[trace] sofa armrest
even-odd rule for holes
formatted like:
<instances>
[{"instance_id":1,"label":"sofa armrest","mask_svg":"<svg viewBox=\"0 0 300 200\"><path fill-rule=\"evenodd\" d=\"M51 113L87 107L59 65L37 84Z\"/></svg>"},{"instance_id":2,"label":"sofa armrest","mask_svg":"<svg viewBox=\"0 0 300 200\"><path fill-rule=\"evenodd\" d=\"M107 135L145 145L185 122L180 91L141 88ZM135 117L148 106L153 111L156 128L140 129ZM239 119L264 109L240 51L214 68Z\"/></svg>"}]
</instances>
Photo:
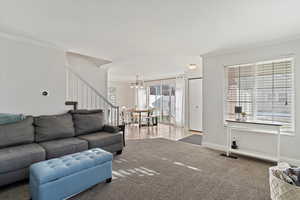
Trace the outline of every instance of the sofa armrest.
<instances>
[{"instance_id":1,"label":"sofa armrest","mask_svg":"<svg viewBox=\"0 0 300 200\"><path fill-rule=\"evenodd\" d=\"M110 133L117 133L121 131L121 129L117 126L108 125L104 125L103 130L104 131Z\"/></svg>"}]
</instances>

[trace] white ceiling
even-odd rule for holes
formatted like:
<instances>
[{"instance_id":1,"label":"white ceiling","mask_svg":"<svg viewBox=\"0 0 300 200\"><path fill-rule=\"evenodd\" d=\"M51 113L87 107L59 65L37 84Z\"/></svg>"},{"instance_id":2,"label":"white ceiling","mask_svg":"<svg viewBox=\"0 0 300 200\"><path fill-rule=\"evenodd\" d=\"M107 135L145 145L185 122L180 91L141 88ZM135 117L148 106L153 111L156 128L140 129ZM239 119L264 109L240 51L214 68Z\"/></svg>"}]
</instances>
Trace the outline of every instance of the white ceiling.
<instances>
[{"instance_id":1,"label":"white ceiling","mask_svg":"<svg viewBox=\"0 0 300 200\"><path fill-rule=\"evenodd\" d=\"M128 66L147 66L147 61L137 62L141 58L156 57L165 56L171 58L178 56L194 56L221 49L250 44L254 44L270 40L293 37L300 34L300 0L294 0L184 0L80 0L0 0L0 25L18 30L44 40L53 42L62 46L69 50L97 57L111 60L119 66L123 61Z\"/></svg>"},{"instance_id":2,"label":"white ceiling","mask_svg":"<svg viewBox=\"0 0 300 200\"><path fill-rule=\"evenodd\" d=\"M166 55L160 56L154 55L156 56L137 56L130 59L126 59L121 61L114 62L109 65L110 69L110 80L117 80L122 81L135 80L136 74L140 75L142 79L149 80L158 79L162 78L173 77L181 75L188 70L188 64L196 64L198 68L202 68L202 60L200 56L170 56ZM198 75L201 76L201 73Z\"/></svg>"}]
</instances>

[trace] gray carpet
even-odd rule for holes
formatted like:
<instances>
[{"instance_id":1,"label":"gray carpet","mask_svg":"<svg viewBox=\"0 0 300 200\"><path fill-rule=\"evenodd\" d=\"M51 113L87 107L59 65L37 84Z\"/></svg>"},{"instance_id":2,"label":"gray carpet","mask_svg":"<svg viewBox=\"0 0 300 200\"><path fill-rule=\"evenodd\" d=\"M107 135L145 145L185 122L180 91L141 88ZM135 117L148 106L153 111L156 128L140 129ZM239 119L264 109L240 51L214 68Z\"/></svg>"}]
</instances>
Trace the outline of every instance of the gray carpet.
<instances>
[{"instance_id":1,"label":"gray carpet","mask_svg":"<svg viewBox=\"0 0 300 200\"><path fill-rule=\"evenodd\" d=\"M202 135L201 135L194 134L190 135L179 140L180 141L192 144L201 145L202 143Z\"/></svg>"},{"instance_id":2,"label":"gray carpet","mask_svg":"<svg viewBox=\"0 0 300 200\"><path fill-rule=\"evenodd\" d=\"M158 139L151 139L128 141L125 149L122 155L114 158L113 165L114 174L113 181L109 184L101 183L71 199L90 200L100 200L98 199L110 200L192 200L269 200L268 168L271 164L242 157L236 160L219 156L219 152L182 142L178 142L160 138ZM29 200L28 184L25 182L6 187L0 189L0 200Z\"/></svg>"}]
</instances>

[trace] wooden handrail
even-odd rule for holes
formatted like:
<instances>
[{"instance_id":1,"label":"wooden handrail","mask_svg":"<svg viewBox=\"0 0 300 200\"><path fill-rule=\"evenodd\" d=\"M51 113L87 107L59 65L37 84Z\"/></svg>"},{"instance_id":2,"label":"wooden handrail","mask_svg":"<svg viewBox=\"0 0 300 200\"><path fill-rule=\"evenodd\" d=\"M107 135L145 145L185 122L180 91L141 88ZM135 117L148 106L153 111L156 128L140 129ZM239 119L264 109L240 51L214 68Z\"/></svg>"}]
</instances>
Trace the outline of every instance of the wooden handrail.
<instances>
[{"instance_id":1,"label":"wooden handrail","mask_svg":"<svg viewBox=\"0 0 300 200\"><path fill-rule=\"evenodd\" d=\"M73 106L73 110L77 110L77 108L78 102L74 101L67 101L66 100L65 105L68 105Z\"/></svg>"}]
</instances>

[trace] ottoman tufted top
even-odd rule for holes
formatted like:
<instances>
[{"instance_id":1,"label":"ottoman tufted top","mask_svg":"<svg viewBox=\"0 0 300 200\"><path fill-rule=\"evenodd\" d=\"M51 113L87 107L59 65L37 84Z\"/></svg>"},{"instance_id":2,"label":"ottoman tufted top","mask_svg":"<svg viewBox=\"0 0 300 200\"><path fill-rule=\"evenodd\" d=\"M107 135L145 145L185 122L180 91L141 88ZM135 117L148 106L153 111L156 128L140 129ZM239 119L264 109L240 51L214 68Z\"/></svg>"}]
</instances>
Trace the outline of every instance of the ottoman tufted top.
<instances>
[{"instance_id":1,"label":"ottoman tufted top","mask_svg":"<svg viewBox=\"0 0 300 200\"><path fill-rule=\"evenodd\" d=\"M55 180L75 173L85 169L91 168L95 166L100 165L108 161L112 161L113 155L110 153L98 148L94 148L89 150L65 156L62 157L36 163L30 166L30 176L36 180L40 184L46 183Z\"/></svg>"}]
</instances>

